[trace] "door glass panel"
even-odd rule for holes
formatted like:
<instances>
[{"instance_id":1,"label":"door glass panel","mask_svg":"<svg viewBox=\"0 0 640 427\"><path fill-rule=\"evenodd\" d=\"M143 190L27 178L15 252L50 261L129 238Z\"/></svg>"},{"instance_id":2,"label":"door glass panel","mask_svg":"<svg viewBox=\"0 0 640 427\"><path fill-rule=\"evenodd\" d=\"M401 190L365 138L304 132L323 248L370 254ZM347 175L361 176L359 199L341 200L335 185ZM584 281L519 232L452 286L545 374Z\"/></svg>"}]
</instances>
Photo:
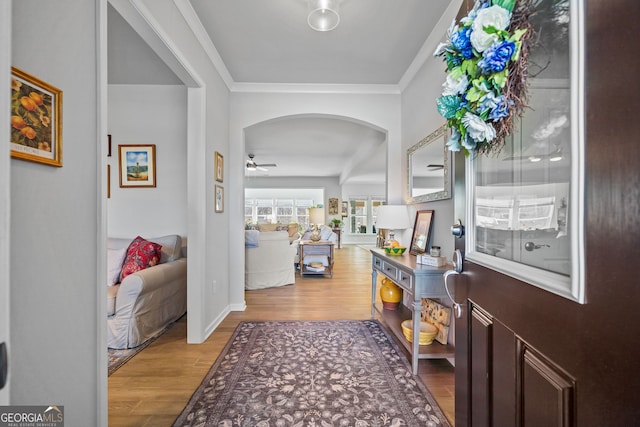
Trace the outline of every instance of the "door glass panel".
<instances>
[{"instance_id":1,"label":"door glass panel","mask_svg":"<svg viewBox=\"0 0 640 427\"><path fill-rule=\"evenodd\" d=\"M578 116L575 110L576 88L575 64L570 61L571 50L576 41L570 40L572 14L569 1L541 0L537 5L531 21L539 36L539 44L531 48L529 60L529 101L521 120L516 122L511 136L499 154L480 155L469 161L471 181L469 218L472 222L470 235L473 246L468 252L469 258L531 283L576 300L582 300L582 294L571 277L576 272L573 245L577 245L579 224L572 223L571 211L579 209L579 167Z\"/></svg>"}]
</instances>

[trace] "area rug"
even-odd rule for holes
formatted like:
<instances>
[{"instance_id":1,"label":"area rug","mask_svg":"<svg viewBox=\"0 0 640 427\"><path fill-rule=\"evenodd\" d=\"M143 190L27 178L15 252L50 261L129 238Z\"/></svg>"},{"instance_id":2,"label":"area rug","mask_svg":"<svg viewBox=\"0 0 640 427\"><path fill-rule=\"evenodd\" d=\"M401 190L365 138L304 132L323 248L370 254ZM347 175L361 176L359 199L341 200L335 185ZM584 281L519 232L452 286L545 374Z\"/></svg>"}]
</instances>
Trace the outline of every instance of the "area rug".
<instances>
[{"instance_id":1,"label":"area rug","mask_svg":"<svg viewBox=\"0 0 640 427\"><path fill-rule=\"evenodd\" d=\"M175 322L172 322L157 334L146 342L135 348L118 350L114 349L108 349L108 376L112 375L115 371L152 343L176 324L179 319Z\"/></svg>"},{"instance_id":2,"label":"area rug","mask_svg":"<svg viewBox=\"0 0 640 427\"><path fill-rule=\"evenodd\" d=\"M451 426L427 389L417 376L413 376L406 355L400 351L381 324L374 320L360 321L303 321L247 322L240 323L230 340L173 425L201 427L210 426L323 426Z\"/></svg>"}]
</instances>

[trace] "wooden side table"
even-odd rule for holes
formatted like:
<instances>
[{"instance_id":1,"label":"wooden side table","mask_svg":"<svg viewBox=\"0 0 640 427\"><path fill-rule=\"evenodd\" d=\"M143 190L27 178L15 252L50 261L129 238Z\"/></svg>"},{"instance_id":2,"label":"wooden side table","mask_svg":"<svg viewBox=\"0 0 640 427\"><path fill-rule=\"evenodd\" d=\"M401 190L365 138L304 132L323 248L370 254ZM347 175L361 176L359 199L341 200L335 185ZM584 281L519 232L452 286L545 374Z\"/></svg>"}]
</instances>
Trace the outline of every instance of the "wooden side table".
<instances>
[{"instance_id":1,"label":"wooden side table","mask_svg":"<svg viewBox=\"0 0 640 427\"><path fill-rule=\"evenodd\" d=\"M340 249L341 247L341 229L339 228L333 228L332 231L337 234L338 239L337 242L337 248Z\"/></svg>"},{"instance_id":2,"label":"wooden side table","mask_svg":"<svg viewBox=\"0 0 640 427\"><path fill-rule=\"evenodd\" d=\"M299 271L301 276L310 275L324 275L329 274L332 278L332 274L334 259L334 243L327 241L320 241L316 242L309 240L302 240L299 245ZM328 265L321 268L323 269L318 269L312 268L304 264L305 256L314 256L325 257Z\"/></svg>"}]
</instances>

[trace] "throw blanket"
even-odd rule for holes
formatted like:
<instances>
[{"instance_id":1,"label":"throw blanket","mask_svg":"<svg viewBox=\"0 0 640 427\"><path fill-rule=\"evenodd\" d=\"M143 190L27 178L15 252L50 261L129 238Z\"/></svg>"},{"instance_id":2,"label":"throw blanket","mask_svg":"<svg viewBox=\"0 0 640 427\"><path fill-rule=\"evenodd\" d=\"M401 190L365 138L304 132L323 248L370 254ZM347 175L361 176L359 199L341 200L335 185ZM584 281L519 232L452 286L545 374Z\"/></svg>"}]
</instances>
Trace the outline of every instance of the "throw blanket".
<instances>
[{"instance_id":1,"label":"throw blanket","mask_svg":"<svg viewBox=\"0 0 640 427\"><path fill-rule=\"evenodd\" d=\"M258 247L259 239L260 232L257 230L245 230L245 246L250 248L253 247Z\"/></svg>"}]
</instances>

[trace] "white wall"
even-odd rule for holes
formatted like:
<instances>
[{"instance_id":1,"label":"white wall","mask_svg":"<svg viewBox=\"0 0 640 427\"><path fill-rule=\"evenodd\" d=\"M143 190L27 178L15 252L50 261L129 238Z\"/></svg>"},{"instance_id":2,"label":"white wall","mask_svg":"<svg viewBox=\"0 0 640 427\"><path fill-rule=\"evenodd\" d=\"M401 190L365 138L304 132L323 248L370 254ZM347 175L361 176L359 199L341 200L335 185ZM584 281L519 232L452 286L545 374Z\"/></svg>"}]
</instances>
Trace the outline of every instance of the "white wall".
<instances>
[{"instance_id":1,"label":"white wall","mask_svg":"<svg viewBox=\"0 0 640 427\"><path fill-rule=\"evenodd\" d=\"M232 92L230 112L230 141L231 161L240 166L245 159L244 140L244 129L252 125L276 118L304 114L316 114L341 117L365 123L387 133L388 141L387 161L390 168L401 170L401 136L400 97L396 94L329 93L313 92L283 92L276 91L259 93L245 92ZM231 261L229 273L231 282L230 297L232 305L244 306L244 273L243 202L237 199L230 207L229 233ZM231 192L242 194L244 186L244 168L239 167L232 171L231 182ZM401 199L401 177L394 174L388 177L387 188L388 197ZM333 197L328 192L324 197ZM338 191L335 197L340 197Z\"/></svg>"},{"instance_id":2,"label":"white wall","mask_svg":"<svg viewBox=\"0 0 640 427\"><path fill-rule=\"evenodd\" d=\"M111 168L111 197L107 200L108 214L108 235L115 237L134 237L138 235L149 237L171 234L187 235L187 89L181 85L109 85L108 100L108 129L112 142L112 156L106 159ZM117 147L122 144L156 144L156 188L119 188L119 152Z\"/></svg>"},{"instance_id":3,"label":"white wall","mask_svg":"<svg viewBox=\"0 0 640 427\"><path fill-rule=\"evenodd\" d=\"M11 244L10 259L11 281L11 380L10 403L16 405L58 404L65 406L66 426L101 425L99 414L98 320L97 253L99 232L97 223L99 202L96 164L98 157L98 98L97 69L98 61L96 11L99 2L82 0L60 0L53 3L36 0L13 1L13 16L12 61L15 66L63 90L62 125L62 168L15 159L11 159Z\"/></svg>"},{"instance_id":4,"label":"white wall","mask_svg":"<svg viewBox=\"0 0 640 427\"><path fill-rule=\"evenodd\" d=\"M434 131L447 121L437 111L435 100L441 96L442 84L446 78L445 66L441 58L429 57L402 93L402 142L403 156L406 156L406 150ZM447 200L416 204L415 209L420 210L434 210L432 245L441 246L442 255L450 260L454 250L454 239L450 232L450 226L455 223L453 204L453 198ZM429 41L431 45L425 47L430 52L434 52L439 42L444 41L447 29L454 18L462 0L454 0L433 31L433 36ZM402 170L403 184L403 200L407 199L407 167L405 159ZM404 239L410 242L412 230L402 234ZM453 169L450 176L453 180Z\"/></svg>"}]
</instances>

